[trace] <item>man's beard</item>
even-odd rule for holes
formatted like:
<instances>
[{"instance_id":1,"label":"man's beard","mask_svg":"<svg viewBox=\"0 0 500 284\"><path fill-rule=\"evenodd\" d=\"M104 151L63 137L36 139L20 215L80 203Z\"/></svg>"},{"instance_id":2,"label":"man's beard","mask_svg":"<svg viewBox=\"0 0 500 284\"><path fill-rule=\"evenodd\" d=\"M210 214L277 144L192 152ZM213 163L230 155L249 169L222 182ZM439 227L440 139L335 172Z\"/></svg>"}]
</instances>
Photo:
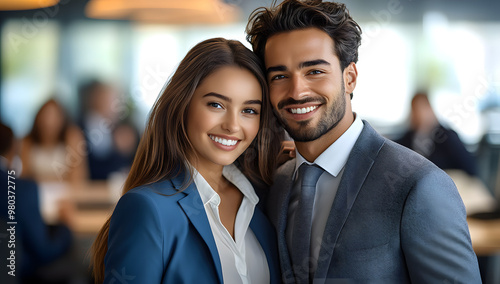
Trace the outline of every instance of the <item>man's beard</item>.
<instances>
[{"instance_id":1,"label":"man's beard","mask_svg":"<svg viewBox=\"0 0 500 284\"><path fill-rule=\"evenodd\" d=\"M314 141L330 131L332 129L337 126L344 116L345 114L346 106L345 89L342 81L342 87L340 92L337 96L337 101L333 102L331 106L326 111L323 117L321 117L316 127L310 124L312 119L296 122L300 127L293 129L284 118L276 111L276 115L285 129L295 142L305 142ZM301 104L313 101L317 101L321 102L323 106L326 106L325 100L322 98L320 99L296 101L291 99L286 102L286 105L291 104ZM283 106L279 104L278 106L281 110Z\"/></svg>"}]
</instances>

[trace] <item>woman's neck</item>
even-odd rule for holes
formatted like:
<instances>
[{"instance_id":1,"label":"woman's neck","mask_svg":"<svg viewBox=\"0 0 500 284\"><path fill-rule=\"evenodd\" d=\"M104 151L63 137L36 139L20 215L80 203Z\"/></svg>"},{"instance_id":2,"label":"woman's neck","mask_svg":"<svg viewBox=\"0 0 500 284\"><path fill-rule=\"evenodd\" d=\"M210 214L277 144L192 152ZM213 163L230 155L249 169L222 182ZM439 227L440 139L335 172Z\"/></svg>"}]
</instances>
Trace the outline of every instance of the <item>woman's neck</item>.
<instances>
[{"instance_id":1,"label":"woman's neck","mask_svg":"<svg viewBox=\"0 0 500 284\"><path fill-rule=\"evenodd\" d=\"M39 146L45 148L52 148L58 145L59 143L58 139L56 138L42 138L41 140L40 138Z\"/></svg>"},{"instance_id":2,"label":"woman's neck","mask_svg":"<svg viewBox=\"0 0 500 284\"><path fill-rule=\"evenodd\" d=\"M219 193L225 189L228 185L229 181L227 181L223 175L223 166L216 166L212 165L208 166L198 162L199 163L190 163L203 177L212 188L215 192Z\"/></svg>"}]
</instances>

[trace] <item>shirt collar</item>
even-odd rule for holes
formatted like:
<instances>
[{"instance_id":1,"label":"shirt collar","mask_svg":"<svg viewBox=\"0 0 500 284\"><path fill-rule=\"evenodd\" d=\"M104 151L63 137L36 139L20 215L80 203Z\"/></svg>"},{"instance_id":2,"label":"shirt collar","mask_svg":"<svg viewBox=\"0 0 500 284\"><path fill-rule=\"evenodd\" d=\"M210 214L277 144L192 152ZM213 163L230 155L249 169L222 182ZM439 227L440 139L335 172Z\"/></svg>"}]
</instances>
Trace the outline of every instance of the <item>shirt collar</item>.
<instances>
[{"instance_id":1,"label":"shirt collar","mask_svg":"<svg viewBox=\"0 0 500 284\"><path fill-rule=\"evenodd\" d=\"M296 153L296 167L294 172L294 176L302 163L315 164L319 166L334 177L338 175L347 162L349 155L363 128L363 124L360 118L354 113L355 118L354 121L348 129L333 143L322 153L316 159L313 163L308 162L305 158L301 156L299 152Z\"/></svg>"},{"instance_id":2,"label":"shirt collar","mask_svg":"<svg viewBox=\"0 0 500 284\"><path fill-rule=\"evenodd\" d=\"M254 190L252 185L249 181L243 174L234 164L231 164L223 167L223 176L240 190L246 199L247 198L254 206L258 203L259 199ZM205 206L208 203L218 206L220 203L220 197L213 189L199 172L195 168L191 166L191 168L193 171L193 179L196 186L200 195L202 201Z\"/></svg>"}]
</instances>

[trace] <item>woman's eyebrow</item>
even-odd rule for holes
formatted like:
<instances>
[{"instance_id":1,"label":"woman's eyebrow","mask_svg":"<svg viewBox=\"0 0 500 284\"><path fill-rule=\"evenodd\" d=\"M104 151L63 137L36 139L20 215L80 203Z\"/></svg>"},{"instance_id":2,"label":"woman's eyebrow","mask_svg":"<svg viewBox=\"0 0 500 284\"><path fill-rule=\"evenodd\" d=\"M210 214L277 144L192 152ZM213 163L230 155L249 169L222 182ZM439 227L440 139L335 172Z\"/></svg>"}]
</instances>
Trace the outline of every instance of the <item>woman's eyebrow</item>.
<instances>
[{"instance_id":1,"label":"woman's eyebrow","mask_svg":"<svg viewBox=\"0 0 500 284\"><path fill-rule=\"evenodd\" d=\"M232 102L232 99L219 93L211 92L204 95L203 98L208 97L215 97L221 99L230 103ZM244 104L255 104L262 105L262 101L260 100L248 100L243 103Z\"/></svg>"},{"instance_id":2,"label":"woman's eyebrow","mask_svg":"<svg viewBox=\"0 0 500 284\"><path fill-rule=\"evenodd\" d=\"M260 100L247 100L249 101L245 101L244 104L255 104L262 105L262 101Z\"/></svg>"},{"instance_id":3,"label":"woman's eyebrow","mask_svg":"<svg viewBox=\"0 0 500 284\"><path fill-rule=\"evenodd\" d=\"M232 99L228 97L218 93L212 92L208 93L203 96L203 98L213 96L228 102L232 102Z\"/></svg>"}]
</instances>

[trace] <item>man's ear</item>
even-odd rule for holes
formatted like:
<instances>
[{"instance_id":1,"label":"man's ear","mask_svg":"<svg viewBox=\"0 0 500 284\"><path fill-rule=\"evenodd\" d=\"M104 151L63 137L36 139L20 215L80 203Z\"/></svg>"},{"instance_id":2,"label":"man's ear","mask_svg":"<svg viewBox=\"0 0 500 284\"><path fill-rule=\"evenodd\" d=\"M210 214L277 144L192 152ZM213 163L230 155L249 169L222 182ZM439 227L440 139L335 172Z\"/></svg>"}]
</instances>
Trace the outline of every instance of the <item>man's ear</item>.
<instances>
[{"instance_id":1,"label":"man's ear","mask_svg":"<svg viewBox=\"0 0 500 284\"><path fill-rule=\"evenodd\" d=\"M352 94L355 88L357 80L358 73L357 70L356 65L353 61L344 69L343 73L345 92L348 94Z\"/></svg>"}]
</instances>

